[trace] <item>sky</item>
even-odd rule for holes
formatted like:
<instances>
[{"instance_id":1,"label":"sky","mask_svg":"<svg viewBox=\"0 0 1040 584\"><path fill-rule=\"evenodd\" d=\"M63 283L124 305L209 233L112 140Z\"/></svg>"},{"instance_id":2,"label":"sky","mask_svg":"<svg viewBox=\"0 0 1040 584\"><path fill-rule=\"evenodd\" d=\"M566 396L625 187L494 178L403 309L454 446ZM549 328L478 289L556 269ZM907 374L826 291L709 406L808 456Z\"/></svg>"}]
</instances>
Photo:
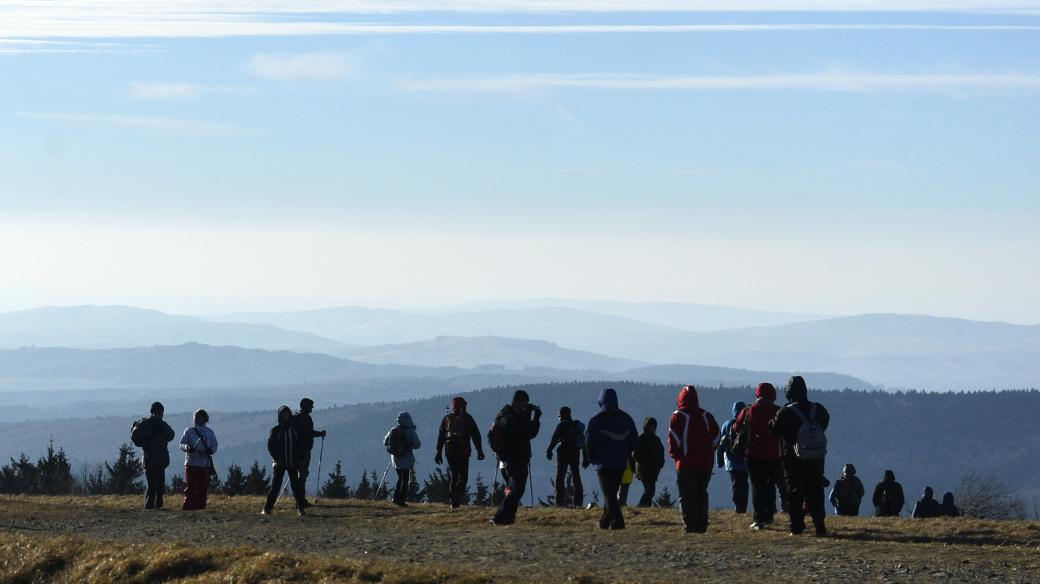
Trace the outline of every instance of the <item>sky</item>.
<instances>
[{"instance_id":1,"label":"sky","mask_svg":"<svg viewBox=\"0 0 1040 584\"><path fill-rule=\"evenodd\" d=\"M129 304L185 313L299 309L344 304L405 307L536 297L692 302L804 313L901 312L1040 324L1040 233L1040 0L688 0L324 0L183 0L179 2L102 0L0 1L0 312L54 304Z\"/></svg>"}]
</instances>

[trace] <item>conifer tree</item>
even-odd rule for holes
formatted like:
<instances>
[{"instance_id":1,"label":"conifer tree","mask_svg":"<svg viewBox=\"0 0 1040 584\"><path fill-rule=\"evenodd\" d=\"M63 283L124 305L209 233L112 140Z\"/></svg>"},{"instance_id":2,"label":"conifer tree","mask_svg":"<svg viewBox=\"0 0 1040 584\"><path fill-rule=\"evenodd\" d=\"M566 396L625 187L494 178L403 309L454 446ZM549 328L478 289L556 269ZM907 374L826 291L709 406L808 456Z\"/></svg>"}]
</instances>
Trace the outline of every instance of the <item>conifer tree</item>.
<instances>
[{"instance_id":1,"label":"conifer tree","mask_svg":"<svg viewBox=\"0 0 1040 584\"><path fill-rule=\"evenodd\" d=\"M236 462L229 465L223 487L223 494L230 496L236 496L246 494L247 484L247 479L241 467Z\"/></svg>"},{"instance_id":2,"label":"conifer tree","mask_svg":"<svg viewBox=\"0 0 1040 584\"><path fill-rule=\"evenodd\" d=\"M186 487L183 477L179 474L174 474L170 481L169 487L167 491L167 495L182 495Z\"/></svg>"},{"instance_id":3,"label":"conifer tree","mask_svg":"<svg viewBox=\"0 0 1040 584\"><path fill-rule=\"evenodd\" d=\"M112 494L124 495L129 494L144 494L144 483L140 479L144 471L143 463L137 458L136 449L125 443L120 446L118 458L114 465L106 462L107 480L108 492Z\"/></svg>"},{"instance_id":4,"label":"conifer tree","mask_svg":"<svg viewBox=\"0 0 1040 584\"><path fill-rule=\"evenodd\" d=\"M75 488L75 480L71 471L71 465L63 448L55 450L52 438L48 445L46 456L40 458L37 463L37 485L33 492L50 495L64 495L71 494Z\"/></svg>"},{"instance_id":5,"label":"conifer tree","mask_svg":"<svg viewBox=\"0 0 1040 584\"><path fill-rule=\"evenodd\" d=\"M265 495L270 488L270 479L267 475L266 471L266 467L261 467L258 461L254 460L246 479L243 494L254 495Z\"/></svg>"},{"instance_id":6,"label":"conifer tree","mask_svg":"<svg viewBox=\"0 0 1040 584\"><path fill-rule=\"evenodd\" d=\"M475 482L475 492L472 501L474 506L485 506L490 504L490 490L484 481L480 473L478 473Z\"/></svg>"},{"instance_id":7,"label":"conifer tree","mask_svg":"<svg viewBox=\"0 0 1040 584\"><path fill-rule=\"evenodd\" d=\"M675 503L669 490L667 486L665 486L655 499L656 506L665 508L669 508L674 507Z\"/></svg>"},{"instance_id":8,"label":"conifer tree","mask_svg":"<svg viewBox=\"0 0 1040 584\"><path fill-rule=\"evenodd\" d=\"M432 503L450 503L450 483L447 474L438 466L428 477L424 482L423 489L426 501Z\"/></svg>"},{"instance_id":9,"label":"conifer tree","mask_svg":"<svg viewBox=\"0 0 1040 584\"><path fill-rule=\"evenodd\" d=\"M337 461L333 472L329 473L327 482L325 482L320 491L321 497L331 499L343 499L350 496L350 491L347 480L342 471L342 465L341 461Z\"/></svg>"},{"instance_id":10,"label":"conifer tree","mask_svg":"<svg viewBox=\"0 0 1040 584\"><path fill-rule=\"evenodd\" d=\"M369 499L373 497L373 486L370 481L367 472L363 471L362 476L357 487L354 492L354 497L358 499Z\"/></svg>"}]
</instances>

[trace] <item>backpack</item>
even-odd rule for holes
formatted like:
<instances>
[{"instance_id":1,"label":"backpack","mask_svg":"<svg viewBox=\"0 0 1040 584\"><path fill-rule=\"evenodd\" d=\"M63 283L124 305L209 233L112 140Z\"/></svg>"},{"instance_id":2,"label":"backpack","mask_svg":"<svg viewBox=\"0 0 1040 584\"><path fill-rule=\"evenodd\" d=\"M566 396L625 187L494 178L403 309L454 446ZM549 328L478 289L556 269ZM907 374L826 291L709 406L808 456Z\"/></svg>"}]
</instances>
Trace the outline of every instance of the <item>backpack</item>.
<instances>
[{"instance_id":1,"label":"backpack","mask_svg":"<svg viewBox=\"0 0 1040 584\"><path fill-rule=\"evenodd\" d=\"M130 438L132 443L139 448L144 448L146 445L146 441L142 437L139 429L142 428L146 421L146 419L141 419L133 424Z\"/></svg>"},{"instance_id":2,"label":"backpack","mask_svg":"<svg viewBox=\"0 0 1040 584\"><path fill-rule=\"evenodd\" d=\"M406 433L401 426L395 426L390 432L388 441L386 447L389 454L396 457L411 455L412 449Z\"/></svg>"},{"instance_id":3,"label":"backpack","mask_svg":"<svg viewBox=\"0 0 1040 584\"><path fill-rule=\"evenodd\" d=\"M457 453L465 451L470 439L469 430L465 413L452 413L445 416L445 451L449 453Z\"/></svg>"},{"instance_id":4,"label":"backpack","mask_svg":"<svg viewBox=\"0 0 1040 584\"><path fill-rule=\"evenodd\" d=\"M571 433L570 437L573 445L577 448L579 452L586 448L585 426L581 421L573 420L571 426Z\"/></svg>"},{"instance_id":5,"label":"backpack","mask_svg":"<svg viewBox=\"0 0 1040 584\"><path fill-rule=\"evenodd\" d=\"M730 430L731 436L723 439L728 439L728 451L731 456L742 459L746 456L749 448L752 434L751 425L751 408L749 405L744 411L746 412L744 423L739 433L733 432L731 425Z\"/></svg>"},{"instance_id":6,"label":"backpack","mask_svg":"<svg viewBox=\"0 0 1040 584\"><path fill-rule=\"evenodd\" d=\"M489 446L494 453L500 454L505 450L506 446L504 439L503 431L501 427L502 421L501 416L496 416L487 435Z\"/></svg>"},{"instance_id":7,"label":"backpack","mask_svg":"<svg viewBox=\"0 0 1040 584\"><path fill-rule=\"evenodd\" d=\"M812 403L808 419L795 404L789 406L802 420L795 439L794 448L795 455L801 460L823 460L827 451L827 439L824 431L816 419L816 404Z\"/></svg>"}]
</instances>

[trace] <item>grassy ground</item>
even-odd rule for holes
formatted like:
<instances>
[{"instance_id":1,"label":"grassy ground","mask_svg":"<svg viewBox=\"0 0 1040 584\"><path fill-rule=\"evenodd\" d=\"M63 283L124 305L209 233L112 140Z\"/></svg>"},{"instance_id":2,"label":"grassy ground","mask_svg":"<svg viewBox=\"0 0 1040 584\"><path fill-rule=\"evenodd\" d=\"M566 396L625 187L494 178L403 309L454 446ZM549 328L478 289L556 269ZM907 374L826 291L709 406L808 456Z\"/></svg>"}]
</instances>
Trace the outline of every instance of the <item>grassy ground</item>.
<instances>
[{"instance_id":1,"label":"grassy ground","mask_svg":"<svg viewBox=\"0 0 1040 584\"><path fill-rule=\"evenodd\" d=\"M681 534L677 510L627 510L628 529L620 533L595 530L596 511L521 508L517 525L503 528L487 525L491 510L470 508L452 512L439 505L416 505L403 510L363 501L326 502L301 519L283 502L274 516L259 516L260 498L215 499L205 512L143 511L138 498L0 497L0 582L145 582L168 581L219 582L486 582L497 581L668 582L728 579L791 582L869 581L886 582L1040 582L1040 523L955 519L916 521L907 519L829 518L830 538L790 537L781 525L764 532L749 532L750 517L714 511L708 535Z\"/></svg>"}]
</instances>

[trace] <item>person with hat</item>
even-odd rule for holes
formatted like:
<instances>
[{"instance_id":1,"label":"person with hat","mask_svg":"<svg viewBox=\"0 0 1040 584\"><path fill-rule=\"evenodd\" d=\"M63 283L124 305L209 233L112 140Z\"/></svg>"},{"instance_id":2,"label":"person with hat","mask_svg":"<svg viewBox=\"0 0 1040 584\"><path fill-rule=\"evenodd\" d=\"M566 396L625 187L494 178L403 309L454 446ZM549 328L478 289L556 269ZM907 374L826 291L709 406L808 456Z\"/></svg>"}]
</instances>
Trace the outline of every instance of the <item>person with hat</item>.
<instances>
[{"instance_id":1,"label":"person with hat","mask_svg":"<svg viewBox=\"0 0 1040 584\"><path fill-rule=\"evenodd\" d=\"M530 403L528 392L520 389L514 392L511 403L504 406L497 416L488 434L489 445L496 454L505 485L505 497L491 520L492 524L497 526L513 524L515 520L517 509L525 492L531 456L531 440L536 437L540 429L541 408Z\"/></svg>"},{"instance_id":2,"label":"person with hat","mask_svg":"<svg viewBox=\"0 0 1040 584\"><path fill-rule=\"evenodd\" d=\"M442 465L446 454L448 464L449 502L451 509L457 509L465 502L468 479L469 462L472 452L470 444L477 450L478 460L485 460L479 429L474 419L467 411L467 402L463 397L457 396L451 399L451 411L443 418L439 427L435 459L436 464Z\"/></svg>"},{"instance_id":3,"label":"person with hat","mask_svg":"<svg viewBox=\"0 0 1040 584\"><path fill-rule=\"evenodd\" d=\"M300 403L300 408L292 420L293 426L296 432L299 450L299 459L297 463L296 472L298 473L299 483L305 489L309 473L309 466L315 437L325 438L326 434L325 430L318 431L314 430L314 423L310 414L314 407L314 402L309 398L303 398ZM304 506L308 508L311 504L304 499Z\"/></svg>"},{"instance_id":4,"label":"person with hat","mask_svg":"<svg viewBox=\"0 0 1040 584\"><path fill-rule=\"evenodd\" d=\"M583 465L587 467L588 463L585 451L585 427L580 421L572 419L571 408L563 405L559 410L558 414L559 422L552 436L546 451L546 455L549 460L553 459L554 449L556 456L555 500L557 506L564 506L583 507L583 487L579 467L584 457ZM573 500L567 501L565 485L568 471L573 485Z\"/></svg>"},{"instance_id":5,"label":"person with hat","mask_svg":"<svg viewBox=\"0 0 1040 584\"><path fill-rule=\"evenodd\" d=\"M145 509L163 509L163 499L165 488L165 471L171 462L167 444L175 438L175 431L163 420L164 408L163 404L157 401L150 406L150 416L134 422L131 431L131 442L142 449L143 461L147 486L145 502Z\"/></svg>"}]
</instances>

